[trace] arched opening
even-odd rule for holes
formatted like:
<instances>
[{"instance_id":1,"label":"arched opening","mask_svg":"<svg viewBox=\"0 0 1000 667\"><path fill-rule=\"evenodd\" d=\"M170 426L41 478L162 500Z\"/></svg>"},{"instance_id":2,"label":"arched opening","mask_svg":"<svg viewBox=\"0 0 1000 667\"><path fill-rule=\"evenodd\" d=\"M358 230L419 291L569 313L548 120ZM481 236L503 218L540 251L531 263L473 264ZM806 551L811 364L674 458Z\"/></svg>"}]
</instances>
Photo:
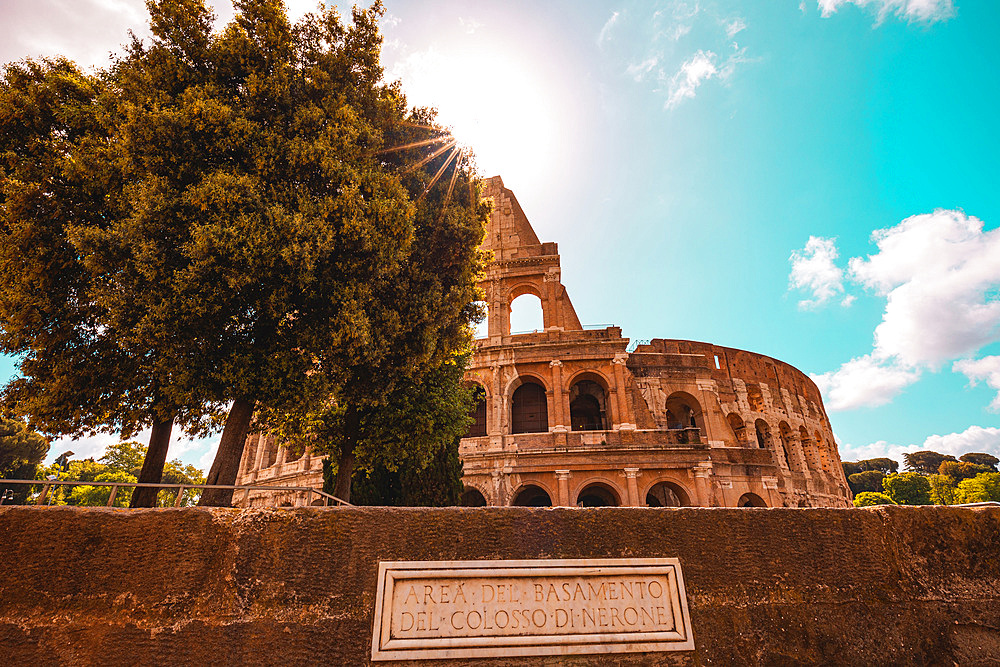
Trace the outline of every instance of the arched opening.
<instances>
[{"instance_id":1,"label":"arched opening","mask_svg":"<svg viewBox=\"0 0 1000 667\"><path fill-rule=\"evenodd\" d=\"M750 383L746 385L747 393L747 399L750 409L757 412L763 411L764 405L762 390L757 384Z\"/></svg>"},{"instance_id":2,"label":"arched opening","mask_svg":"<svg viewBox=\"0 0 1000 667\"><path fill-rule=\"evenodd\" d=\"M737 413L730 413L727 416L727 421L733 433L736 445L740 447L747 447L748 445L747 430L746 425L742 418Z\"/></svg>"},{"instance_id":3,"label":"arched opening","mask_svg":"<svg viewBox=\"0 0 1000 667\"><path fill-rule=\"evenodd\" d=\"M737 505L739 507L767 507L766 502L759 496L753 493L744 493L739 499Z\"/></svg>"},{"instance_id":4,"label":"arched opening","mask_svg":"<svg viewBox=\"0 0 1000 667\"><path fill-rule=\"evenodd\" d=\"M686 491L678 485L670 482L659 482L649 489L646 496L646 505L649 507L683 507L691 505L689 497Z\"/></svg>"},{"instance_id":5,"label":"arched opening","mask_svg":"<svg viewBox=\"0 0 1000 667\"><path fill-rule=\"evenodd\" d=\"M489 312L488 303L484 301L478 301L473 304L482 315L483 319L477 323L473 323L475 339L486 339L489 335L489 330L488 326L489 320Z\"/></svg>"},{"instance_id":6,"label":"arched opening","mask_svg":"<svg viewBox=\"0 0 1000 667\"><path fill-rule=\"evenodd\" d=\"M814 440L819 456L822 469L828 473L833 469L829 456L829 451L819 431L814 431Z\"/></svg>"},{"instance_id":7,"label":"arched opening","mask_svg":"<svg viewBox=\"0 0 1000 667\"><path fill-rule=\"evenodd\" d=\"M256 457L259 447L263 446L261 435L258 433L248 437L247 452L244 469L246 473L251 472L256 461Z\"/></svg>"},{"instance_id":8,"label":"arched opening","mask_svg":"<svg viewBox=\"0 0 1000 667\"><path fill-rule=\"evenodd\" d=\"M477 489L467 486L461 497L461 506L466 507L482 507L487 505L487 501L481 492Z\"/></svg>"},{"instance_id":9,"label":"arched opening","mask_svg":"<svg viewBox=\"0 0 1000 667\"><path fill-rule=\"evenodd\" d=\"M616 507L620 505L620 501L616 492L608 485L601 483L593 483L588 485L579 493L576 504L580 507Z\"/></svg>"},{"instance_id":10,"label":"arched opening","mask_svg":"<svg viewBox=\"0 0 1000 667\"><path fill-rule=\"evenodd\" d=\"M688 444L701 442L701 434L704 427L701 406L693 396L684 392L675 392L668 397L666 403L666 413L667 427L678 444Z\"/></svg>"},{"instance_id":11,"label":"arched opening","mask_svg":"<svg viewBox=\"0 0 1000 667\"><path fill-rule=\"evenodd\" d=\"M512 334L530 333L543 330L544 324L542 305L539 297L531 293L518 296L510 302L510 330Z\"/></svg>"},{"instance_id":12,"label":"arched opening","mask_svg":"<svg viewBox=\"0 0 1000 667\"><path fill-rule=\"evenodd\" d=\"M769 426L763 419L757 419L755 422L755 432L759 448L772 449L771 434Z\"/></svg>"},{"instance_id":13,"label":"arched opening","mask_svg":"<svg viewBox=\"0 0 1000 667\"><path fill-rule=\"evenodd\" d=\"M779 437L786 464L789 469L795 468L799 468L798 462L789 454L793 448L792 443L792 433L790 427L785 421L779 422Z\"/></svg>"},{"instance_id":14,"label":"arched opening","mask_svg":"<svg viewBox=\"0 0 1000 667\"><path fill-rule=\"evenodd\" d=\"M265 449L261 464L261 469L267 468L273 466L276 462L278 447L277 443L274 437L269 437L266 438L264 445Z\"/></svg>"},{"instance_id":15,"label":"arched opening","mask_svg":"<svg viewBox=\"0 0 1000 667\"><path fill-rule=\"evenodd\" d=\"M816 446L805 427L799 427L799 439L805 456L807 468L814 471L821 471L822 467L820 460L818 451Z\"/></svg>"},{"instance_id":16,"label":"arched opening","mask_svg":"<svg viewBox=\"0 0 1000 667\"><path fill-rule=\"evenodd\" d=\"M593 379L581 379L573 384L569 391L571 427L573 431L581 431L604 430L608 429L606 392L603 386Z\"/></svg>"},{"instance_id":17,"label":"arched opening","mask_svg":"<svg viewBox=\"0 0 1000 667\"><path fill-rule=\"evenodd\" d=\"M324 506L324 499L320 498L320 499L313 500L310 504L310 506Z\"/></svg>"},{"instance_id":18,"label":"arched opening","mask_svg":"<svg viewBox=\"0 0 1000 667\"><path fill-rule=\"evenodd\" d=\"M478 437L487 435L487 405L485 389L481 385L475 384L472 386L473 398L473 406L469 413L469 417L473 420L465 437Z\"/></svg>"},{"instance_id":19,"label":"arched opening","mask_svg":"<svg viewBox=\"0 0 1000 667\"><path fill-rule=\"evenodd\" d=\"M304 453L304 449L299 446L286 446L285 463L289 463L294 462L300 459Z\"/></svg>"},{"instance_id":20,"label":"arched opening","mask_svg":"<svg viewBox=\"0 0 1000 667\"><path fill-rule=\"evenodd\" d=\"M550 507L552 504L550 497L546 491L540 487L533 485L526 485L516 495L512 503L513 506L532 507Z\"/></svg>"},{"instance_id":21,"label":"arched opening","mask_svg":"<svg viewBox=\"0 0 1000 667\"><path fill-rule=\"evenodd\" d=\"M526 433L547 432L548 428L547 417L547 405L545 388L535 382L527 381L522 384L514 391L511 401L511 432L515 434Z\"/></svg>"}]
</instances>

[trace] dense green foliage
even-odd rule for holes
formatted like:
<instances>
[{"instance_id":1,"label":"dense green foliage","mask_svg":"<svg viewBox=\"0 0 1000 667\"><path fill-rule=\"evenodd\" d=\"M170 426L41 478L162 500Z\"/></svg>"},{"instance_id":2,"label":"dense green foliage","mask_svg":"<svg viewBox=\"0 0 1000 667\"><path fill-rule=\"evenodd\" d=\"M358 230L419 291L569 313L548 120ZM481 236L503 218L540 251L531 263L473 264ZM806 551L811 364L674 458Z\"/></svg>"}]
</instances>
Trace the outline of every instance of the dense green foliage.
<instances>
[{"instance_id":1,"label":"dense green foliage","mask_svg":"<svg viewBox=\"0 0 1000 667\"><path fill-rule=\"evenodd\" d=\"M848 482L852 493L857 494L863 492L880 492L882 489L882 481L885 477L884 472L873 470L869 470L853 474L848 477Z\"/></svg>"},{"instance_id":2,"label":"dense green foliage","mask_svg":"<svg viewBox=\"0 0 1000 667\"><path fill-rule=\"evenodd\" d=\"M419 381L399 381L383 405L358 410L358 432L355 449L356 463L351 470L352 494L348 500L356 504L420 505L456 505L462 490L462 468L457 454L458 441L468 428L472 392L463 382L465 359L458 356L428 373ZM342 459L336 455L345 438L346 410L334 403L325 410L304 415L284 415L276 434L286 442L300 446L310 445L317 451L331 454L330 470L336 474ZM361 499L353 497L354 484L363 486ZM341 498L334 482L327 487L328 492Z\"/></svg>"},{"instance_id":3,"label":"dense green foliage","mask_svg":"<svg viewBox=\"0 0 1000 667\"><path fill-rule=\"evenodd\" d=\"M903 454L905 466L910 471L928 475L938 473L941 464L945 461L954 461L958 460L954 456L926 450Z\"/></svg>"},{"instance_id":4,"label":"dense green foliage","mask_svg":"<svg viewBox=\"0 0 1000 667\"><path fill-rule=\"evenodd\" d=\"M952 479L956 483L962 480L972 478L981 473L986 472L995 472L992 466L961 461L943 461L939 467L938 474L946 476Z\"/></svg>"},{"instance_id":5,"label":"dense green foliage","mask_svg":"<svg viewBox=\"0 0 1000 667\"><path fill-rule=\"evenodd\" d=\"M888 495L878 492L865 491L860 493L855 496L853 503L855 507L864 507L880 505L892 505L897 504Z\"/></svg>"},{"instance_id":6,"label":"dense green foliage","mask_svg":"<svg viewBox=\"0 0 1000 667\"><path fill-rule=\"evenodd\" d=\"M956 503L1000 502L1000 473L994 472L981 473L970 479L963 480L958 484L955 494Z\"/></svg>"},{"instance_id":7,"label":"dense green foliage","mask_svg":"<svg viewBox=\"0 0 1000 667\"><path fill-rule=\"evenodd\" d=\"M136 482L146 453L146 448L138 442L128 441L109 445L104 456L97 460L91 458L70 460L65 471L57 464L41 468L36 478L43 481L49 475L55 475L58 480L92 482ZM46 504L60 504L84 506L106 506L111 492L111 487L86 485L76 486L53 486ZM191 465L186 465L178 460L167 461L164 467L162 484L201 484L205 483L204 472ZM176 490L162 490L155 497L155 506L169 507L174 505L177 494ZM116 494L114 506L121 507L128 506L133 492L130 487L121 487ZM195 504L200 494L198 490L186 490L182 498L181 505L186 506Z\"/></svg>"},{"instance_id":8,"label":"dense green foliage","mask_svg":"<svg viewBox=\"0 0 1000 667\"><path fill-rule=\"evenodd\" d=\"M1000 462L1000 458L986 453L974 453L966 453L959 457L960 461L971 463L979 465L984 465L990 467L992 472L997 472L997 466Z\"/></svg>"},{"instance_id":9,"label":"dense green foliage","mask_svg":"<svg viewBox=\"0 0 1000 667\"><path fill-rule=\"evenodd\" d=\"M22 376L4 390L6 404L50 433L122 432L127 438L145 426L153 426L142 480L159 481L173 423L194 434L217 427L221 406L232 405L208 483L233 484L247 429L260 406L262 423L316 422L315 414L343 415L338 439L325 440L338 456L341 495L348 496L354 458L375 445L371 435L396 392L423 384L425 375L458 361L469 343L469 323L478 317L476 285L486 208L478 200L471 161L454 150L428 152L425 148L394 150L402 145L451 146L428 112L409 110L397 86L383 84L379 59L381 6L354 11L348 24L332 9L322 9L290 25L281 0L236 0L234 22L213 33L214 18L201 0L149 0L151 41L133 40L111 69L87 76L66 60L8 65L0 92L0 351L19 356ZM384 448L424 462L432 449L392 436ZM230 492L205 492L202 504L228 504Z\"/></svg>"},{"instance_id":10,"label":"dense green foliage","mask_svg":"<svg viewBox=\"0 0 1000 667\"><path fill-rule=\"evenodd\" d=\"M846 461L841 463L847 477L858 473L870 471L878 471L884 474L895 473L898 469L898 463L892 459L886 458L872 458L874 459L861 460L854 462Z\"/></svg>"},{"instance_id":11,"label":"dense green foliage","mask_svg":"<svg viewBox=\"0 0 1000 667\"><path fill-rule=\"evenodd\" d=\"M931 486L926 476L915 472L906 472L886 476L882 483L886 494L891 498L894 503L901 505L927 505L932 504L931 493Z\"/></svg>"},{"instance_id":12,"label":"dense green foliage","mask_svg":"<svg viewBox=\"0 0 1000 667\"><path fill-rule=\"evenodd\" d=\"M34 479L38 464L45 458L50 446L48 440L19 420L0 417L0 478L17 479ZM5 504L23 504L30 491L28 485L18 484L0 485L0 494Z\"/></svg>"}]
</instances>

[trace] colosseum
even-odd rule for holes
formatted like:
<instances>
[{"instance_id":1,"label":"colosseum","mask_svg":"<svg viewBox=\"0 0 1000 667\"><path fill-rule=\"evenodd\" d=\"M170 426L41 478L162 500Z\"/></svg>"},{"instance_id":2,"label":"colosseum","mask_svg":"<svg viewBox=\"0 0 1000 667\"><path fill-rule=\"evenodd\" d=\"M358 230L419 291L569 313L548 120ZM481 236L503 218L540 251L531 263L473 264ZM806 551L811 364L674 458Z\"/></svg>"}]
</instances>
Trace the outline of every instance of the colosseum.
<instances>
[{"instance_id":1,"label":"colosseum","mask_svg":"<svg viewBox=\"0 0 1000 667\"><path fill-rule=\"evenodd\" d=\"M487 335L475 341L474 355L466 376L478 393L474 423L460 445L466 489L462 504L473 506L571 506L850 507L851 497L819 390L806 375L784 362L758 354L696 341L657 339L632 347L617 326L585 330L562 283L557 243L539 241L513 193L495 176L486 181L483 196L494 204L483 247L494 254L481 283L488 305ZM245 447L238 484L319 488L322 484L322 460L308 452L295 459L268 434L251 434ZM543 330L511 334L511 302L527 293L541 301ZM298 505L306 502L306 492L254 492L248 499L251 505Z\"/></svg>"}]
</instances>

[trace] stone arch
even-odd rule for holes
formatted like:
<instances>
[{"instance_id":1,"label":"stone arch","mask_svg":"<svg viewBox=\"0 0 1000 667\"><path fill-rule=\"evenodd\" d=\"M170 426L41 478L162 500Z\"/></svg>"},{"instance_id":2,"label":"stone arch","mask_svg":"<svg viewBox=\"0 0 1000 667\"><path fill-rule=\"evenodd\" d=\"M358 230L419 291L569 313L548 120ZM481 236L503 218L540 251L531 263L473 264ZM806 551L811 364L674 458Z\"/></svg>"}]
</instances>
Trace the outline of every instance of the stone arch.
<instances>
[{"instance_id":1,"label":"stone arch","mask_svg":"<svg viewBox=\"0 0 1000 667\"><path fill-rule=\"evenodd\" d=\"M814 432L814 439L820 459L820 463L823 470L828 473L834 469L830 459L830 450L827 446L825 441L818 430Z\"/></svg>"},{"instance_id":2,"label":"stone arch","mask_svg":"<svg viewBox=\"0 0 1000 667\"><path fill-rule=\"evenodd\" d=\"M645 496L645 504L649 507L687 507L692 506L691 498L690 494L684 486L673 480L662 479L653 483L647 490Z\"/></svg>"},{"instance_id":3,"label":"stone arch","mask_svg":"<svg viewBox=\"0 0 1000 667\"><path fill-rule=\"evenodd\" d=\"M510 430L511 434L548 432L548 412L547 393L545 385L541 380L532 376L521 376L511 383L510 404Z\"/></svg>"},{"instance_id":4,"label":"stone arch","mask_svg":"<svg viewBox=\"0 0 1000 667\"><path fill-rule=\"evenodd\" d=\"M727 421L733 433L737 446L744 447L749 446L747 427L743 419L736 412L732 412L727 415Z\"/></svg>"},{"instance_id":5,"label":"stone arch","mask_svg":"<svg viewBox=\"0 0 1000 667\"><path fill-rule=\"evenodd\" d=\"M802 447L806 462L807 468L813 471L820 472L822 468L820 457L816 443L810 436L806 428L802 425L798 430L799 441Z\"/></svg>"},{"instance_id":6,"label":"stone arch","mask_svg":"<svg viewBox=\"0 0 1000 667\"><path fill-rule=\"evenodd\" d=\"M464 437L479 437L487 435L488 397L488 393L485 387L478 382L472 381L466 383L471 389L473 393L473 406L468 415L473 420L467 432Z\"/></svg>"},{"instance_id":7,"label":"stone arch","mask_svg":"<svg viewBox=\"0 0 1000 667\"><path fill-rule=\"evenodd\" d=\"M667 423L667 428L680 444L697 443L701 442L701 434L705 433L704 415L699 401L689 393L681 391L675 391L666 398L665 411Z\"/></svg>"},{"instance_id":8,"label":"stone arch","mask_svg":"<svg viewBox=\"0 0 1000 667\"><path fill-rule=\"evenodd\" d=\"M273 436L267 436L263 445L265 448L260 468L263 469L271 467L276 463L278 447L276 440Z\"/></svg>"},{"instance_id":9,"label":"stone arch","mask_svg":"<svg viewBox=\"0 0 1000 667\"><path fill-rule=\"evenodd\" d=\"M767 507L766 502L758 495L750 492L742 494L737 503L737 507Z\"/></svg>"},{"instance_id":10,"label":"stone arch","mask_svg":"<svg viewBox=\"0 0 1000 667\"><path fill-rule=\"evenodd\" d=\"M310 506L325 506L325 502L323 498L319 498L314 500L310 503Z\"/></svg>"},{"instance_id":11,"label":"stone arch","mask_svg":"<svg viewBox=\"0 0 1000 667\"><path fill-rule=\"evenodd\" d=\"M755 433L757 438L758 446L765 449L773 449L772 435L770 427L766 421L758 418L754 423Z\"/></svg>"},{"instance_id":12,"label":"stone arch","mask_svg":"<svg viewBox=\"0 0 1000 667\"><path fill-rule=\"evenodd\" d=\"M754 383L747 383L746 385L748 403L751 410L757 412L762 412L764 409L764 402L762 390L758 384Z\"/></svg>"},{"instance_id":13,"label":"stone arch","mask_svg":"<svg viewBox=\"0 0 1000 667\"><path fill-rule=\"evenodd\" d=\"M487 502L484 494L478 489L472 486L467 485L461 496L460 505L464 507L480 507L487 506Z\"/></svg>"},{"instance_id":14,"label":"stone arch","mask_svg":"<svg viewBox=\"0 0 1000 667\"><path fill-rule=\"evenodd\" d=\"M528 296L532 299L521 299L526 308L533 311L537 306L537 316L532 312L531 322L532 330L537 331L544 330L546 319L544 292L535 282L521 282L513 286L508 290L506 300L507 321L510 334L531 332L525 328L528 324L524 322L518 324L513 322L514 302L523 297ZM532 304L527 307L527 303Z\"/></svg>"},{"instance_id":15,"label":"stone arch","mask_svg":"<svg viewBox=\"0 0 1000 667\"><path fill-rule=\"evenodd\" d=\"M613 485L605 480L596 480L585 483L577 494L576 506L581 507L619 507L623 503L621 502L622 494Z\"/></svg>"},{"instance_id":16,"label":"stone arch","mask_svg":"<svg viewBox=\"0 0 1000 667\"><path fill-rule=\"evenodd\" d=\"M798 461L792 455L792 451L794 447L793 442L793 435L790 427L785 421L781 421L778 426L778 431L779 439L785 459L788 468L797 470L801 467Z\"/></svg>"},{"instance_id":17,"label":"stone arch","mask_svg":"<svg viewBox=\"0 0 1000 667\"><path fill-rule=\"evenodd\" d=\"M248 473L252 471L256 462L256 458L259 448L263 445L262 441L263 437L261 433L255 433L248 438L248 444L246 447L246 458L243 472Z\"/></svg>"},{"instance_id":18,"label":"stone arch","mask_svg":"<svg viewBox=\"0 0 1000 667\"><path fill-rule=\"evenodd\" d=\"M568 392L571 430L576 431L607 430L611 420L609 406L609 384L602 374L590 371L584 371L576 374L572 377L568 385Z\"/></svg>"},{"instance_id":19,"label":"stone arch","mask_svg":"<svg viewBox=\"0 0 1000 667\"><path fill-rule=\"evenodd\" d=\"M511 506L542 507L552 507L551 494L542 485L533 482L520 485L512 496Z\"/></svg>"}]
</instances>

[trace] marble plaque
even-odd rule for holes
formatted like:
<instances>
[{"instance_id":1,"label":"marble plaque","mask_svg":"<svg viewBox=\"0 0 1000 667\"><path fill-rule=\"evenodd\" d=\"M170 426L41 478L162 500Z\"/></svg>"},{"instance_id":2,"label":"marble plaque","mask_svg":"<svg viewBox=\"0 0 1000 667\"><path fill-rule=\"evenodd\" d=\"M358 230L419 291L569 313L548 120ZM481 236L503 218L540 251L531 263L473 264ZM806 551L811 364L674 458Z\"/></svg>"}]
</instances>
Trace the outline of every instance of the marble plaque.
<instances>
[{"instance_id":1,"label":"marble plaque","mask_svg":"<svg viewBox=\"0 0 1000 667\"><path fill-rule=\"evenodd\" d=\"M380 562L379 567L372 645L372 660L396 660L694 650L694 643L679 560L673 558L498 561L430 561Z\"/></svg>"}]
</instances>

